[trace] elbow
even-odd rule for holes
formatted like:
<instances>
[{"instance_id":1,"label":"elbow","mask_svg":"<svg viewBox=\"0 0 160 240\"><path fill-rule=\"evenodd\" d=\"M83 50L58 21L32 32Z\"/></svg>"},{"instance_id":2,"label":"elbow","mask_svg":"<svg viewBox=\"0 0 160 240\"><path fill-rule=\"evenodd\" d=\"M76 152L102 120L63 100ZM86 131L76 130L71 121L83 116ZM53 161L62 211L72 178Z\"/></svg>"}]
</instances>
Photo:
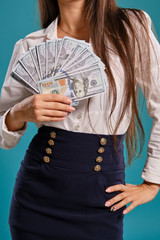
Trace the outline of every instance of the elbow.
<instances>
[{"instance_id":1,"label":"elbow","mask_svg":"<svg viewBox=\"0 0 160 240\"><path fill-rule=\"evenodd\" d=\"M1 140L0 143L0 147L5 150L9 150L14 148L16 145L17 147L17 145L19 141L18 142L16 141L12 142L8 142Z\"/></svg>"}]
</instances>

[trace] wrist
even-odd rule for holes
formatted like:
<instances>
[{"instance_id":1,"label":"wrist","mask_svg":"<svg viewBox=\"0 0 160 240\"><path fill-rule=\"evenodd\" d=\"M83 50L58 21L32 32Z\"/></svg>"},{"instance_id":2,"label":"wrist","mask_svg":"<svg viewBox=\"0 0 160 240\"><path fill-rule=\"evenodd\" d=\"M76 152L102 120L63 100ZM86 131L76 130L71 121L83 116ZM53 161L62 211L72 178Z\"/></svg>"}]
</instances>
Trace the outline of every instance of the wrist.
<instances>
[{"instance_id":1,"label":"wrist","mask_svg":"<svg viewBox=\"0 0 160 240\"><path fill-rule=\"evenodd\" d=\"M20 108L18 104L15 105L15 106L11 108L6 117L5 122L9 131L11 131L24 130L26 122L24 119L23 111Z\"/></svg>"},{"instance_id":2,"label":"wrist","mask_svg":"<svg viewBox=\"0 0 160 240\"><path fill-rule=\"evenodd\" d=\"M143 183L148 185L149 186L153 187L155 190L159 190L160 188L160 184L149 182L145 180L144 181Z\"/></svg>"}]
</instances>

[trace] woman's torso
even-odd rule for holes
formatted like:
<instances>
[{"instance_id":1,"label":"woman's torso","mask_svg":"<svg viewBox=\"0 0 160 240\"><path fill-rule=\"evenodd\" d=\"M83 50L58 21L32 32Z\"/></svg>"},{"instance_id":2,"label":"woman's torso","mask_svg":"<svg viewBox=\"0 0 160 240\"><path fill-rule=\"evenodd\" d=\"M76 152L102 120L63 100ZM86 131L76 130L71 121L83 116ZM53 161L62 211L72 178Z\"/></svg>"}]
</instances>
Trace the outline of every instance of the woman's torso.
<instances>
[{"instance_id":1,"label":"woman's torso","mask_svg":"<svg viewBox=\"0 0 160 240\"><path fill-rule=\"evenodd\" d=\"M120 114L122 110L124 93L125 88L124 74L122 65L118 56L110 52L110 63L112 68L112 72L115 80L117 91L117 100L116 104L115 109L111 117L111 121L109 121L109 115L111 111L113 96L111 97L111 101L109 101L109 85L106 86L106 93L97 95L90 98L89 108L87 108L88 103L88 99L84 99L79 102L78 106L75 106L76 110L66 117L64 121L56 122L42 122L36 124L38 128L44 125L49 126L57 127L62 129L79 132L93 133L106 134L113 134L113 129L114 129L119 118ZM32 33L26 36L26 37L23 41L23 45L26 50L41 42L48 40L52 40L57 38L57 18L46 28ZM131 115L131 106L126 113L118 129L117 134L122 134L126 132L130 123ZM91 120L91 125L89 124Z\"/></svg>"}]
</instances>

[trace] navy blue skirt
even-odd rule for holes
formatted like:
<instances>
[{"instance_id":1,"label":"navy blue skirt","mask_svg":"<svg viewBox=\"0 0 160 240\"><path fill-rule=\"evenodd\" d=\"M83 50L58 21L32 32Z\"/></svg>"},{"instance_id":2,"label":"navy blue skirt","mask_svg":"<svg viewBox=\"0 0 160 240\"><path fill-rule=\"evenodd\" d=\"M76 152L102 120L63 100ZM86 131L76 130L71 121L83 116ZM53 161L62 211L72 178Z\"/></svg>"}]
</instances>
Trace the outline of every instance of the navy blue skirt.
<instances>
[{"instance_id":1,"label":"navy blue skirt","mask_svg":"<svg viewBox=\"0 0 160 240\"><path fill-rule=\"evenodd\" d=\"M16 177L11 202L9 216L9 223L12 240L109 240L123 240L123 211L126 206L123 207L114 212L104 205L106 201L110 199L120 192L106 193L105 189L109 186L117 184L125 184L125 166L123 152L124 148L123 144L124 134L117 135L118 139L117 146L120 156L116 152L113 145L113 135L100 135L101 139L95 134L74 132L52 127L42 126L32 140L29 145Z\"/></svg>"}]
</instances>

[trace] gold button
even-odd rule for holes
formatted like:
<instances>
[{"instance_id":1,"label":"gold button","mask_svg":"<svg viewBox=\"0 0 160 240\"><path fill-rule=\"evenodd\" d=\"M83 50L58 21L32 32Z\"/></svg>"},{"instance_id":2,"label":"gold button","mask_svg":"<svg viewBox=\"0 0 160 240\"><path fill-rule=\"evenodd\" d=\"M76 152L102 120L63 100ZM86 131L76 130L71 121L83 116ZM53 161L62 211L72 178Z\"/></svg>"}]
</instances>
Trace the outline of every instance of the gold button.
<instances>
[{"instance_id":1,"label":"gold button","mask_svg":"<svg viewBox=\"0 0 160 240\"><path fill-rule=\"evenodd\" d=\"M101 138L100 143L102 145L106 145L107 141L107 139L105 138Z\"/></svg>"},{"instance_id":2,"label":"gold button","mask_svg":"<svg viewBox=\"0 0 160 240\"><path fill-rule=\"evenodd\" d=\"M99 155L96 159L96 162L102 162L103 160L104 159L100 156Z\"/></svg>"},{"instance_id":3,"label":"gold button","mask_svg":"<svg viewBox=\"0 0 160 240\"><path fill-rule=\"evenodd\" d=\"M99 153L103 153L104 152L104 148L102 147L101 146L98 150Z\"/></svg>"},{"instance_id":4,"label":"gold button","mask_svg":"<svg viewBox=\"0 0 160 240\"><path fill-rule=\"evenodd\" d=\"M101 170L101 166L99 165L95 165L94 168L95 171L100 171Z\"/></svg>"},{"instance_id":5,"label":"gold button","mask_svg":"<svg viewBox=\"0 0 160 240\"><path fill-rule=\"evenodd\" d=\"M44 156L43 159L45 163L46 161L46 163L50 162L50 158L48 156Z\"/></svg>"},{"instance_id":6,"label":"gold button","mask_svg":"<svg viewBox=\"0 0 160 240\"><path fill-rule=\"evenodd\" d=\"M53 130L51 133L50 131L50 136L51 138L55 138L56 136L56 134Z\"/></svg>"},{"instance_id":7,"label":"gold button","mask_svg":"<svg viewBox=\"0 0 160 240\"><path fill-rule=\"evenodd\" d=\"M49 145L53 146L54 145L54 141L51 139L49 139L48 142Z\"/></svg>"},{"instance_id":8,"label":"gold button","mask_svg":"<svg viewBox=\"0 0 160 240\"><path fill-rule=\"evenodd\" d=\"M46 148L46 152L47 154L51 154L52 152L53 151L49 148Z\"/></svg>"}]
</instances>

